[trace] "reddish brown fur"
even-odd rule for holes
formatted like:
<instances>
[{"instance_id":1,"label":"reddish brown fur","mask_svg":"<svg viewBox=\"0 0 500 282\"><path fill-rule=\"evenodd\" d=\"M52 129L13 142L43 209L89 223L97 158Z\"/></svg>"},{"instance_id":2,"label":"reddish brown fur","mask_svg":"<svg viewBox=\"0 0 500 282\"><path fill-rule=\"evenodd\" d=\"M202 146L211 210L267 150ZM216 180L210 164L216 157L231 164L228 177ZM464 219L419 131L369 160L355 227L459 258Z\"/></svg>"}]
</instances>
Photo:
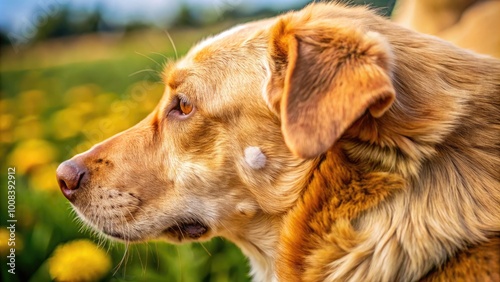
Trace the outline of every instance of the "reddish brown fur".
<instances>
[{"instance_id":1,"label":"reddish brown fur","mask_svg":"<svg viewBox=\"0 0 500 282\"><path fill-rule=\"evenodd\" d=\"M285 218L279 246L280 251L277 261L277 272L281 281L321 281L325 279L324 275L328 274L327 263L334 261L342 257L357 243L358 238L352 223L361 213L374 207L391 195L404 187L404 181L398 176L380 172L366 173L360 172L357 167L348 160L340 148L331 148L318 162L315 169L310 177L307 188L301 198ZM318 252L325 252L319 260L310 260L310 256L316 256Z\"/></svg>"},{"instance_id":2,"label":"reddish brown fur","mask_svg":"<svg viewBox=\"0 0 500 282\"><path fill-rule=\"evenodd\" d=\"M500 237L496 237L483 244L469 247L452 258L444 265L437 267L422 279L422 281L443 282L452 280L455 281L480 281L489 282L500 281Z\"/></svg>"}]
</instances>

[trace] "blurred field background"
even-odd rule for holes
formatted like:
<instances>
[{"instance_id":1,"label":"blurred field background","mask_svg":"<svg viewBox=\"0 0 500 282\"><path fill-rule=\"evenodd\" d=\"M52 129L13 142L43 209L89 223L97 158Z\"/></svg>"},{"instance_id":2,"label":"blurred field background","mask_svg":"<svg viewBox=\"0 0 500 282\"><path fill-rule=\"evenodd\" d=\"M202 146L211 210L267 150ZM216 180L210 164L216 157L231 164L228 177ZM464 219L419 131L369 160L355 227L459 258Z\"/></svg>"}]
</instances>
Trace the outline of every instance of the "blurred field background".
<instances>
[{"instance_id":1,"label":"blurred field background","mask_svg":"<svg viewBox=\"0 0 500 282\"><path fill-rule=\"evenodd\" d=\"M0 94L0 155L2 159L0 171L0 227L0 257L2 281L52 281L51 274L63 272L70 280L103 281L248 281L248 266L245 258L235 246L223 239L217 238L207 243L175 246L160 242L131 245L127 250L123 244L100 239L77 222L69 204L60 192L55 179L55 170L60 162L133 125L146 116L158 102L163 90L159 75L164 63L184 54L192 44L209 35L223 30L237 23L274 15L286 10L304 7L307 1L285 1L280 5L264 1L215 1L203 5L198 1L173 2L163 1L157 12L154 6L130 18L119 14L127 9L108 9L113 5L121 5L119 1L92 1L84 8L59 0L33 2L29 9L16 16L16 8L12 2L3 1L1 5ZM16 167L16 276L7 272L8 239L10 234L7 228L7 167ZM386 7L394 1L350 1L356 4L370 2L376 7ZM162 9L167 9L170 17L162 18L157 16ZM159 1L141 1L145 5L153 5ZM152 21L147 11L155 11ZM389 14L391 7L379 11ZM170 3L174 11L168 10Z\"/></svg>"}]
</instances>

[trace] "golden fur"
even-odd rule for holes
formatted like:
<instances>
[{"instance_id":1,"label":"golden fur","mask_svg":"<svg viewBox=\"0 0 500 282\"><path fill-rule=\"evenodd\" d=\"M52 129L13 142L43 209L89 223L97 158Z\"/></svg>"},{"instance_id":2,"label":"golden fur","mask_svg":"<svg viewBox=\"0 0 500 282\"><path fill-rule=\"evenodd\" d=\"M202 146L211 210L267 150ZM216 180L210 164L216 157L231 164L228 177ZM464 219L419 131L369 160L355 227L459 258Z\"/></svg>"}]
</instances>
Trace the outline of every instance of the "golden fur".
<instances>
[{"instance_id":1,"label":"golden fur","mask_svg":"<svg viewBox=\"0 0 500 282\"><path fill-rule=\"evenodd\" d=\"M275 18L242 25L198 44L184 58L164 69L165 94L155 110L138 125L73 158L71 162L89 170L72 197L72 203L79 215L96 228L113 237L133 242L161 238L174 242L186 242L223 236L236 243L249 258L255 281L411 281L425 279L432 281L467 280L500 281L497 250L500 246L500 61L468 52L434 37L420 34L395 25L362 7L350 8L337 4L316 4ZM243 152L247 146L258 146L268 159L262 169L253 169L245 163ZM179 100L188 101L195 109L186 116L178 112Z\"/></svg>"},{"instance_id":2,"label":"golden fur","mask_svg":"<svg viewBox=\"0 0 500 282\"><path fill-rule=\"evenodd\" d=\"M500 34L497 27L500 26L500 1L496 0L398 0L397 5L393 14L394 21L406 27L411 28L417 31L437 36L458 45L458 46L478 52L500 58Z\"/></svg>"}]
</instances>

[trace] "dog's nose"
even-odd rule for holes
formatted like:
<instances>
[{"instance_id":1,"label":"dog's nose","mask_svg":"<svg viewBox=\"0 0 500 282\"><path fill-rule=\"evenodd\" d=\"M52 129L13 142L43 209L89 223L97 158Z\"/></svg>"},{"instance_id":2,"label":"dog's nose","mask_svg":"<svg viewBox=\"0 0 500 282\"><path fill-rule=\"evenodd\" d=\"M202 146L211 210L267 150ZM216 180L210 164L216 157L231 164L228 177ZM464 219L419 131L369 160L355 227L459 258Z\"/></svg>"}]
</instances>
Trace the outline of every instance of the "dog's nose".
<instances>
[{"instance_id":1,"label":"dog's nose","mask_svg":"<svg viewBox=\"0 0 500 282\"><path fill-rule=\"evenodd\" d=\"M86 168L82 165L80 165L76 162L71 160L67 160L59 165L56 172L56 176L61 190L64 195L68 200L73 201L75 197L74 196L75 191L80 188L81 183L83 178L88 172Z\"/></svg>"}]
</instances>

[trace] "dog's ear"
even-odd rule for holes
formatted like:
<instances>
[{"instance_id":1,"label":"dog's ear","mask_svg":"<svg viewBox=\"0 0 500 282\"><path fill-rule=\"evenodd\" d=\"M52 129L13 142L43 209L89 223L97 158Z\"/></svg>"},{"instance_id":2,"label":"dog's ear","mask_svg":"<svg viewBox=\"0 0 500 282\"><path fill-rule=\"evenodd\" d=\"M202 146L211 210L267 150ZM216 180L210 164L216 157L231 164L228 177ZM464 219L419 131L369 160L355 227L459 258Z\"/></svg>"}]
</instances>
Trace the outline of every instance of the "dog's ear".
<instances>
[{"instance_id":1,"label":"dog's ear","mask_svg":"<svg viewBox=\"0 0 500 282\"><path fill-rule=\"evenodd\" d=\"M328 150L340 137L349 126L368 110L373 117L381 117L392 104L395 98L395 94L390 75L391 54L388 46L380 34L373 32L363 32L355 28L338 25L329 21L315 21L305 16L284 15L270 30L269 50L271 59L270 76L265 95L268 103L281 117L283 135L288 146L293 153L301 157L308 158L317 156Z\"/></svg>"}]
</instances>

